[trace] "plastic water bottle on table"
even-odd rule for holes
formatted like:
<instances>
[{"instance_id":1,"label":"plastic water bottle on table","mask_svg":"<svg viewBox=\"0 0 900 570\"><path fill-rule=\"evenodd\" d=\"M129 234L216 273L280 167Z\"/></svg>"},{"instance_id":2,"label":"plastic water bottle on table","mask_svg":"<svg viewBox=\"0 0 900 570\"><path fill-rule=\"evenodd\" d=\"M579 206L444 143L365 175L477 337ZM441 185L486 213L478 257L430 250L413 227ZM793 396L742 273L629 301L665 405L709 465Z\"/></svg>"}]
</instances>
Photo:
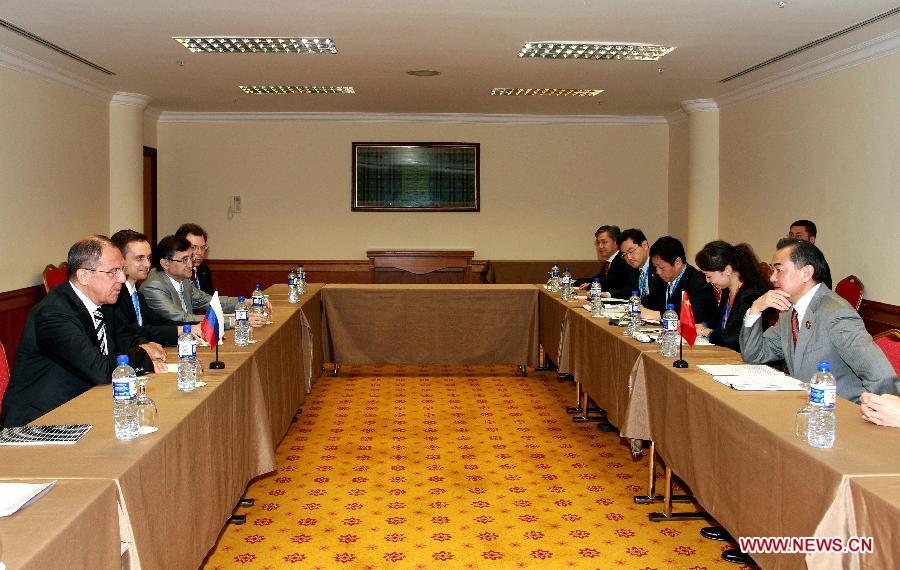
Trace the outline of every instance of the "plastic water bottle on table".
<instances>
[{"instance_id":1,"label":"plastic water bottle on table","mask_svg":"<svg viewBox=\"0 0 900 570\"><path fill-rule=\"evenodd\" d=\"M298 303L300 294L298 284L299 280L296 273L294 269L291 269L288 277L289 295L288 299L290 303Z\"/></svg>"},{"instance_id":2,"label":"plastic water bottle on table","mask_svg":"<svg viewBox=\"0 0 900 570\"><path fill-rule=\"evenodd\" d=\"M248 346L250 343L249 306L248 308L245 297L239 296L237 305L235 309L235 316L234 339L235 346L241 347Z\"/></svg>"},{"instance_id":3,"label":"plastic water bottle on table","mask_svg":"<svg viewBox=\"0 0 900 570\"><path fill-rule=\"evenodd\" d=\"M112 379L114 414L114 430L116 439L127 440L138 438L139 433L139 426L137 404L137 383L135 370L129 364L129 356L120 354L117 358L117 366L112 373Z\"/></svg>"},{"instance_id":4,"label":"plastic water bottle on table","mask_svg":"<svg viewBox=\"0 0 900 570\"><path fill-rule=\"evenodd\" d=\"M662 330L660 334L660 354L665 357L674 358L677 354L679 338L678 331L679 320L678 315L674 310L674 304L668 304L665 312L662 317Z\"/></svg>"},{"instance_id":5,"label":"plastic water bottle on table","mask_svg":"<svg viewBox=\"0 0 900 570\"><path fill-rule=\"evenodd\" d=\"M625 333L628 336L634 336L639 333L642 324L641 313L641 301L640 297L636 291L632 291L632 295L629 299L628 308L629 321Z\"/></svg>"},{"instance_id":6,"label":"plastic water bottle on table","mask_svg":"<svg viewBox=\"0 0 900 570\"><path fill-rule=\"evenodd\" d=\"M809 419L807 440L810 446L820 448L832 448L835 442L836 432L835 406L836 398L836 381L830 370L830 362L824 361L818 363L818 370L810 382L810 396L809 400L811 409Z\"/></svg>"},{"instance_id":7,"label":"plastic water bottle on table","mask_svg":"<svg viewBox=\"0 0 900 570\"><path fill-rule=\"evenodd\" d=\"M196 354L197 342L192 334L190 325L184 325L182 334L178 337L178 359L177 388L179 391L188 392L196 389L196 366L197 368Z\"/></svg>"},{"instance_id":8,"label":"plastic water bottle on table","mask_svg":"<svg viewBox=\"0 0 900 570\"><path fill-rule=\"evenodd\" d=\"M604 308L602 301L602 288L598 278L594 278L589 291L590 298L591 312L592 317L601 317Z\"/></svg>"}]
</instances>

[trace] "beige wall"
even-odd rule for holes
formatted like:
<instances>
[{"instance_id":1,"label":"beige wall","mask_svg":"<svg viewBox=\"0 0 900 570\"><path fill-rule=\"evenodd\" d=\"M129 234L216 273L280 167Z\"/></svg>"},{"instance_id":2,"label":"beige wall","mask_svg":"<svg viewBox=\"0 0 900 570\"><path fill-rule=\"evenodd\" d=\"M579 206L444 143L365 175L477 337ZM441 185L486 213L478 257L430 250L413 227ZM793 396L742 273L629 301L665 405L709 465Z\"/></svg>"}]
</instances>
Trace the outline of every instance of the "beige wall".
<instances>
[{"instance_id":1,"label":"beige wall","mask_svg":"<svg viewBox=\"0 0 900 570\"><path fill-rule=\"evenodd\" d=\"M667 231L667 125L561 125L281 122L175 123L163 119L158 126L159 159L160 234L172 232L181 222L196 221L211 233L211 256L218 258L365 259L366 248L387 247L424 248L472 248L480 259L594 258L593 233L600 223L642 226L650 237ZM352 141L459 141L481 143L481 213L392 213L350 212ZM234 193L243 197L243 213L227 219L228 197Z\"/></svg>"},{"instance_id":2,"label":"beige wall","mask_svg":"<svg viewBox=\"0 0 900 570\"><path fill-rule=\"evenodd\" d=\"M41 270L48 263L58 263L64 259L70 244L86 234L109 231L108 161L109 157L108 102L78 90L0 66L0 224L0 243L3 249L0 259L0 291L8 291L41 283Z\"/></svg>"},{"instance_id":3,"label":"beige wall","mask_svg":"<svg viewBox=\"0 0 900 570\"><path fill-rule=\"evenodd\" d=\"M688 179L689 163L689 128L687 118L683 118L669 123L668 181L668 228L669 234L683 241L687 239L688 231L688 191L689 183ZM691 261L695 252L688 252Z\"/></svg>"},{"instance_id":4,"label":"beige wall","mask_svg":"<svg viewBox=\"0 0 900 570\"><path fill-rule=\"evenodd\" d=\"M798 218L810 218L818 224L818 243L830 263L835 281L851 273L861 278L866 287L865 298L896 304L900 303L900 264L898 260L900 233L900 55L893 55L764 97L721 109L720 226L723 239L734 241L749 240L763 259L771 259L775 241L786 234L789 223Z\"/></svg>"},{"instance_id":5,"label":"beige wall","mask_svg":"<svg viewBox=\"0 0 900 570\"><path fill-rule=\"evenodd\" d=\"M153 148L157 148L157 123L158 113L151 111L145 111L143 117L143 146Z\"/></svg>"}]
</instances>

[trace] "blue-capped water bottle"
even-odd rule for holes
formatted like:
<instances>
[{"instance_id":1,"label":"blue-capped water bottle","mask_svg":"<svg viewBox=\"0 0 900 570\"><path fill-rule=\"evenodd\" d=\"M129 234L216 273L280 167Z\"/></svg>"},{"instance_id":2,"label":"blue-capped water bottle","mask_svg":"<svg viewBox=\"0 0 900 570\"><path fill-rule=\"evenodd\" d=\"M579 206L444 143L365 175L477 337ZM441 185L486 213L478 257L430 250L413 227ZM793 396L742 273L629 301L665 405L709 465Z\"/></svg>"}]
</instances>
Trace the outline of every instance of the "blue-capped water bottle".
<instances>
[{"instance_id":1,"label":"blue-capped water bottle","mask_svg":"<svg viewBox=\"0 0 900 570\"><path fill-rule=\"evenodd\" d=\"M298 293L301 295L305 294L307 290L307 284L306 275L303 264L299 262L297 271L298 285Z\"/></svg>"},{"instance_id":2,"label":"blue-capped water bottle","mask_svg":"<svg viewBox=\"0 0 900 570\"><path fill-rule=\"evenodd\" d=\"M182 333L178 338L178 356L177 387L178 391L189 392L196 388L196 352L197 344L196 340L191 333L191 325L183 325Z\"/></svg>"},{"instance_id":3,"label":"blue-capped water bottle","mask_svg":"<svg viewBox=\"0 0 900 570\"><path fill-rule=\"evenodd\" d=\"M641 299L637 291L632 291L632 294L628 302L628 314L630 318L628 325L625 332L626 336L634 336L640 332L640 328L642 324L641 315Z\"/></svg>"},{"instance_id":4,"label":"blue-capped water bottle","mask_svg":"<svg viewBox=\"0 0 900 570\"><path fill-rule=\"evenodd\" d=\"M811 409L809 419L807 440L810 446L820 448L832 448L835 442L836 432L835 404L836 400L836 381L830 370L830 361L820 361L817 367L817 371L810 381L810 394L809 401Z\"/></svg>"},{"instance_id":5,"label":"blue-capped water bottle","mask_svg":"<svg viewBox=\"0 0 900 570\"><path fill-rule=\"evenodd\" d=\"M138 438L139 433L139 427L137 403L137 384L135 371L129 364L129 356L120 354L117 358L117 366L112 373L112 379L114 414L114 430L116 439L127 440Z\"/></svg>"},{"instance_id":6,"label":"blue-capped water bottle","mask_svg":"<svg viewBox=\"0 0 900 570\"><path fill-rule=\"evenodd\" d=\"M299 291L297 274L294 269L291 269L288 277L289 295L288 299L290 303L297 303L300 295Z\"/></svg>"},{"instance_id":7,"label":"blue-capped water bottle","mask_svg":"<svg viewBox=\"0 0 900 570\"><path fill-rule=\"evenodd\" d=\"M558 265L554 264L551 269L550 274L550 279L548 280L547 287L549 291L554 292L558 292L560 288L560 274Z\"/></svg>"},{"instance_id":8,"label":"blue-capped water bottle","mask_svg":"<svg viewBox=\"0 0 900 570\"><path fill-rule=\"evenodd\" d=\"M592 317L601 317L603 309L602 296L602 290L599 278L594 277L593 282L592 281L589 293L591 310Z\"/></svg>"},{"instance_id":9,"label":"blue-capped water bottle","mask_svg":"<svg viewBox=\"0 0 900 570\"><path fill-rule=\"evenodd\" d=\"M248 308L245 297L239 295L238 302L235 308L235 316L234 339L235 346L241 347L248 346L250 343L249 306Z\"/></svg>"},{"instance_id":10,"label":"blue-capped water bottle","mask_svg":"<svg viewBox=\"0 0 900 570\"><path fill-rule=\"evenodd\" d=\"M679 338L678 332L679 316L674 310L674 304L668 304L665 311L662 316L662 330L660 334L660 354L665 357L673 358L677 355Z\"/></svg>"},{"instance_id":11,"label":"blue-capped water bottle","mask_svg":"<svg viewBox=\"0 0 900 570\"><path fill-rule=\"evenodd\" d=\"M573 298L573 294L572 277L568 267L563 270L560 286L560 295L562 300L568 301Z\"/></svg>"}]
</instances>

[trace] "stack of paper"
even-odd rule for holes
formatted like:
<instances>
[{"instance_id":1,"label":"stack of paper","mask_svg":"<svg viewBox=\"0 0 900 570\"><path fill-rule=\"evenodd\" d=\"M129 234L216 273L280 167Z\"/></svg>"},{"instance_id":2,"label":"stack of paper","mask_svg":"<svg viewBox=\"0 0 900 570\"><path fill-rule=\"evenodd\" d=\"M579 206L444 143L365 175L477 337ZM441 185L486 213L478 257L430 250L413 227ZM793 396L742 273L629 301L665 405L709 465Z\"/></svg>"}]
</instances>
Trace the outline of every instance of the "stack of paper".
<instances>
[{"instance_id":1,"label":"stack of paper","mask_svg":"<svg viewBox=\"0 0 900 570\"><path fill-rule=\"evenodd\" d=\"M0 446L39 445L54 445L59 444L70 445L76 443L93 427L89 424L69 424L65 425L43 425L5 428L0 431Z\"/></svg>"},{"instance_id":2,"label":"stack of paper","mask_svg":"<svg viewBox=\"0 0 900 570\"><path fill-rule=\"evenodd\" d=\"M754 365L750 364L730 365L697 365L700 369L712 375L713 379L736 390L747 391L806 391L805 385L798 380L785 375L781 372L766 365Z\"/></svg>"},{"instance_id":3,"label":"stack of paper","mask_svg":"<svg viewBox=\"0 0 900 570\"><path fill-rule=\"evenodd\" d=\"M48 491L56 482L55 480L45 484L13 483L0 483L0 517L5 517L13 514L23 507L33 502Z\"/></svg>"}]
</instances>

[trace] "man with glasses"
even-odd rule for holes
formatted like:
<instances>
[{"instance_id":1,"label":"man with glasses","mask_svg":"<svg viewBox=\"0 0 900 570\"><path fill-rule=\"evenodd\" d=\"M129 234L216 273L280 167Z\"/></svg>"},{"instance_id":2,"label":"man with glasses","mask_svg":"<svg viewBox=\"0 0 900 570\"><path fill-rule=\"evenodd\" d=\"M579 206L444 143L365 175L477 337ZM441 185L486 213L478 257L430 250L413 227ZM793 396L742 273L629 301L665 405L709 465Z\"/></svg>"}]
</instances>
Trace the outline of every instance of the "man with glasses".
<instances>
[{"instance_id":1,"label":"man with glasses","mask_svg":"<svg viewBox=\"0 0 900 570\"><path fill-rule=\"evenodd\" d=\"M146 236L136 231L128 229L119 231L111 236L111 240L119 249L123 256L126 281L120 292L116 305L120 318L138 328L139 334L164 346L175 346L183 324L191 324L168 320L147 305L144 294L137 289L137 283L145 280L148 276L152 262L151 247ZM199 325L193 323L192 330L196 336L200 336Z\"/></svg>"},{"instance_id":2,"label":"man with glasses","mask_svg":"<svg viewBox=\"0 0 900 570\"><path fill-rule=\"evenodd\" d=\"M186 238L174 235L164 237L157 245L153 253L155 266L149 273L140 290L143 294L149 307L165 318L175 322L200 323L212 299L211 295L195 287L192 282L193 266L192 245ZM224 313L233 313L238 301L235 297L219 296ZM266 323L263 316L250 313L250 326L261 326ZM231 328L232 319L226 318L225 328Z\"/></svg>"},{"instance_id":3,"label":"man with glasses","mask_svg":"<svg viewBox=\"0 0 900 570\"><path fill-rule=\"evenodd\" d=\"M619 250L627 264L635 270L627 288L629 297L632 291L637 291L644 306L649 298L656 298L660 291L664 291L666 286L656 273L650 263L649 252L650 248L648 240L640 229L632 228L622 232L617 240Z\"/></svg>"},{"instance_id":4,"label":"man with glasses","mask_svg":"<svg viewBox=\"0 0 900 570\"><path fill-rule=\"evenodd\" d=\"M152 372L165 372L166 353L160 345L148 341L118 317L114 306L125 281L124 262L120 251L104 236L92 235L74 244L68 252L68 282L54 288L29 313L18 349L11 377L2 405L3 416L0 425L21 427L97 385L110 383L117 355L127 354L134 369Z\"/></svg>"},{"instance_id":5,"label":"man with glasses","mask_svg":"<svg viewBox=\"0 0 900 570\"><path fill-rule=\"evenodd\" d=\"M196 224L192 223L184 223L178 229L175 235L186 238L191 244L191 252L193 256L193 269L191 279L194 287L199 289L211 296L215 290L212 282L211 273L208 266L205 262L208 250L208 234L203 228Z\"/></svg>"}]
</instances>

